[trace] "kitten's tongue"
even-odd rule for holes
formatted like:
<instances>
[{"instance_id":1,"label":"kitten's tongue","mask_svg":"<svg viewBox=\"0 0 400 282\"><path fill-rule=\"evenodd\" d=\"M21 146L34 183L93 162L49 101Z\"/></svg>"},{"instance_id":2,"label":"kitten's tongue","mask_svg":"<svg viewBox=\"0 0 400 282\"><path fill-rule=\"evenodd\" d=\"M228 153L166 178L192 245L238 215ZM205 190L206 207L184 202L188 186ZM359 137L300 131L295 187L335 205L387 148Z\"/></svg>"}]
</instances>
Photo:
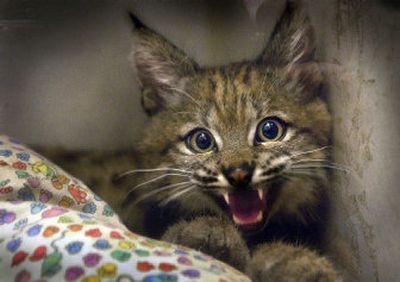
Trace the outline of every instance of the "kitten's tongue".
<instances>
[{"instance_id":1,"label":"kitten's tongue","mask_svg":"<svg viewBox=\"0 0 400 282\"><path fill-rule=\"evenodd\" d=\"M225 193L224 197L231 211L234 222L241 228L245 230L253 229L258 227L263 221L263 214L266 204L264 193L262 190L258 189L259 190L253 190Z\"/></svg>"}]
</instances>

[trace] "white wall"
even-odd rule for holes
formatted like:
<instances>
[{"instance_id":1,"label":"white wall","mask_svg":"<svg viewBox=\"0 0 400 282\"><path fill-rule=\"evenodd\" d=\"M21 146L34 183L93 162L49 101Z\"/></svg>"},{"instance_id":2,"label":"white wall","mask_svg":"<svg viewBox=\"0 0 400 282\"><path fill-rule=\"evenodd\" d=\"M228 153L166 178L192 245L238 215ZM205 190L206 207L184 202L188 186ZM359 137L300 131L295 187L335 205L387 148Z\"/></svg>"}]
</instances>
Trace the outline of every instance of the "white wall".
<instances>
[{"instance_id":1,"label":"white wall","mask_svg":"<svg viewBox=\"0 0 400 282\"><path fill-rule=\"evenodd\" d=\"M251 21L240 1L205 1L153 0L125 2L101 1L47 1L0 0L0 132L12 135L27 143L65 146L69 148L91 148L110 149L131 146L140 135L140 130L145 124L145 118L140 108L135 75L127 60L131 46L131 27L125 13L128 8L140 17L144 22L164 35L203 64L218 64L254 57L260 50L284 6L284 1L266 0L258 13L257 22ZM345 165L355 172L347 175L337 174L332 190L334 221L329 230L332 238L341 238L350 251L352 260L361 281L395 281L400 275L400 270L397 266L400 259L400 203L398 179L400 151L399 120L400 99L398 94L400 62L400 5L388 0L323 0L310 1L309 10L316 29L319 46L318 53L331 82L330 100L334 119L335 161ZM10 22L3 19L18 20Z\"/></svg>"},{"instance_id":2,"label":"white wall","mask_svg":"<svg viewBox=\"0 0 400 282\"><path fill-rule=\"evenodd\" d=\"M130 145L136 135L136 127L141 124L144 116L139 105L134 73L127 60L131 47L131 28L128 24L123 8L109 1L42 1L9 1L3 8L3 18L16 19L13 23L5 23L5 28L1 29L0 38L1 65L0 70L1 100L3 111L0 117L0 127L2 131L12 135L28 143L60 145L71 148L95 148L106 149Z\"/></svg>"},{"instance_id":3,"label":"white wall","mask_svg":"<svg viewBox=\"0 0 400 282\"><path fill-rule=\"evenodd\" d=\"M1 20L0 39L0 71L1 99L0 130L26 142L36 144L59 145L70 148L91 148L108 149L130 146L140 133L145 117L139 105L139 94L133 68L129 65L128 58L132 45L131 35L132 27L127 15L128 10L134 11L145 23L163 34L199 61L206 64L220 64L253 56L261 47L279 13L283 3L265 5L272 16L264 17L265 24L256 24L250 21L241 1L207 1L134 1L130 2L114 1L45 1L1 0L1 19L13 19L13 22Z\"/></svg>"}]
</instances>

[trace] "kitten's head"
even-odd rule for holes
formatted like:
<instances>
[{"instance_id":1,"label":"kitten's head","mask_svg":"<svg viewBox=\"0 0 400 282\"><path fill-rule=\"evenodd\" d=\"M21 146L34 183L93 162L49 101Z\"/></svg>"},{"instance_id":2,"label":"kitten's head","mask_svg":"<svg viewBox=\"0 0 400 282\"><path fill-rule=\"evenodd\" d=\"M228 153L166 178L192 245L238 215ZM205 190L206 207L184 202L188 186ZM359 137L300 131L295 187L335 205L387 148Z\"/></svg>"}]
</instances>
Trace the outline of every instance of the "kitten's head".
<instances>
[{"instance_id":1,"label":"kitten's head","mask_svg":"<svg viewBox=\"0 0 400 282\"><path fill-rule=\"evenodd\" d=\"M313 32L308 19L298 6L289 3L261 56L254 60L217 67L201 67L181 51L163 38L134 19L136 26L136 46L134 52L134 60L142 89L142 102L145 109L152 117L150 125L146 128L141 148L149 156L147 165L167 174L148 184L156 192L151 195L164 202L177 200L190 209L212 208L229 216L242 231L257 231L273 218L283 214L303 220L306 208L318 206L321 189L326 177L324 169L327 159L326 147L330 136L330 118L326 104L319 95L322 77L314 58Z\"/></svg>"}]
</instances>

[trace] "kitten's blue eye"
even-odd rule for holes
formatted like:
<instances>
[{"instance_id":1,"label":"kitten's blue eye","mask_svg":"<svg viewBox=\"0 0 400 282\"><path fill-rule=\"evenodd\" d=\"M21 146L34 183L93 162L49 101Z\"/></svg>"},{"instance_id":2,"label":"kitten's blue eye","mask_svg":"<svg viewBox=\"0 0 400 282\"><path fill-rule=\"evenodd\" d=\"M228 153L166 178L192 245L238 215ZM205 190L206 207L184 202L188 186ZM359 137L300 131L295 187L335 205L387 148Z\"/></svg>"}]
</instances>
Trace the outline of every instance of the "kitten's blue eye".
<instances>
[{"instance_id":1,"label":"kitten's blue eye","mask_svg":"<svg viewBox=\"0 0 400 282\"><path fill-rule=\"evenodd\" d=\"M279 128L277 124L273 121L268 121L264 123L261 129L263 136L267 138L268 139L274 139L278 136L279 130Z\"/></svg>"},{"instance_id":2,"label":"kitten's blue eye","mask_svg":"<svg viewBox=\"0 0 400 282\"><path fill-rule=\"evenodd\" d=\"M191 150L196 152L199 153L204 153L210 151L214 149L215 145L214 139L210 132L204 129L197 129L188 134L188 135L186 139L186 144Z\"/></svg>"},{"instance_id":3,"label":"kitten's blue eye","mask_svg":"<svg viewBox=\"0 0 400 282\"><path fill-rule=\"evenodd\" d=\"M279 119L275 117L268 117L263 120L258 124L256 132L255 142L256 144L274 141L276 141L283 137L285 133L285 126L284 122Z\"/></svg>"},{"instance_id":4,"label":"kitten's blue eye","mask_svg":"<svg viewBox=\"0 0 400 282\"><path fill-rule=\"evenodd\" d=\"M196 140L195 140L197 147L198 147L202 150L207 150L205 149L209 148L212 143L212 139L211 138L207 133L203 132L201 132L196 136Z\"/></svg>"}]
</instances>

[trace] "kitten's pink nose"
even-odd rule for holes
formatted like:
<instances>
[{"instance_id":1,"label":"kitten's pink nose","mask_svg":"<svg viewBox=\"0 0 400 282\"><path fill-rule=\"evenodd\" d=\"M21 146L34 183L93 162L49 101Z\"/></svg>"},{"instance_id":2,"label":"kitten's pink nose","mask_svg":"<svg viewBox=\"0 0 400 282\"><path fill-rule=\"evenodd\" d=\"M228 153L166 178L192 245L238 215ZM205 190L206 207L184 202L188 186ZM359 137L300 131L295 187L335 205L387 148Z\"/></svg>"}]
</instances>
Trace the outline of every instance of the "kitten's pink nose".
<instances>
[{"instance_id":1,"label":"kitten's pink nose","mask_svg":"<svg viewBox=\"0 0 400 282\"><path fill-rule=\"evenodd\" d=\"M236 169L235 171L230 174L230 176L234 182L241 182L245 181L246 177L248 176L248 172L245 171L241 169Z\"/></svg>"},{"instance_id":2,"label":"kitten's pink nose","mask_svg":"<svg viewBox=\"0 0 400 282\"><path fill-rule=\"evenodd\" d=\"M253 166L246 165L242 165L242 166L234 168L229 168L225 170L224 169L224 174L229 183L233 186L237 188L246 188L250 183L252 179L252 176L254 168Z\"/></svg>"}]
</instances>

